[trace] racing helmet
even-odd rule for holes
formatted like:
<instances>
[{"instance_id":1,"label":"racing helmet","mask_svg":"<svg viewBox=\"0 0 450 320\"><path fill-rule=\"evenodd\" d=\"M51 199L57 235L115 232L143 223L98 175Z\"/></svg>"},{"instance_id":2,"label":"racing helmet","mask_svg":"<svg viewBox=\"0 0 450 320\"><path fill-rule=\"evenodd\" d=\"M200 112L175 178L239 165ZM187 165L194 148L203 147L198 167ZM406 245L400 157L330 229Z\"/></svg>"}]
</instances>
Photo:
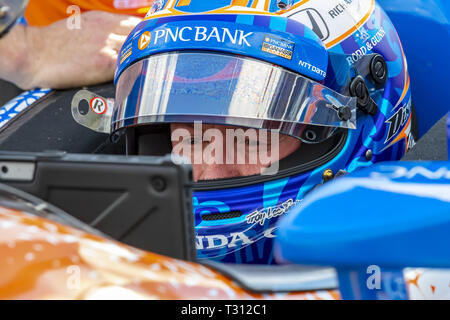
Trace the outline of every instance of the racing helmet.
<instances>
[{"instance_id":1,"label":"racing helmet","mask_svg":"<svg viewBox=\"0 0 450 320\"><path fill-rule=\"evenodd\" d=\"M413 144L411 97L406 59L395 28L381 7L374 0L330 1L250 0L191 1L160 0L155 2L145 20L131 33L120 52L115 79L116 99L107 128L113 134L126 135L128 155L164 155L172 151L169 125L175 123L202 123L265 130L291 136L301 141L300 149L280 161L278 171L269 175L264 174L195 183L193 197L198 258L230 263L275 264L272 247L276 232L278 219L301 202L307 193L333 178L380 161L399 160Z\"/></svg>"}]
</instances>

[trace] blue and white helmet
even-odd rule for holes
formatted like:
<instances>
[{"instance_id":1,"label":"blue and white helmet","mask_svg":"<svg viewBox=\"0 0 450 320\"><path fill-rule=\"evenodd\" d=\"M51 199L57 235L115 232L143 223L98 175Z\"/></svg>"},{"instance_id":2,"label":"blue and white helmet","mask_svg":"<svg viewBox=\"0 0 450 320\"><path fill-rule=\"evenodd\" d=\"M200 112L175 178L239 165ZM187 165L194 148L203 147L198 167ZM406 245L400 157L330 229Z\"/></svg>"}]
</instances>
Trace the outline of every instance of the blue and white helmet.
<instances>
[{"instance_id":1,"label":"blue and white helmet","mask_svg":"<svg viewBox=\"0 0 450 320\"><path fill-rule=\"evenodd\" d=\"M398 35L386 14L373 0L329 1L317 0L301 1L279 0L158 0L146 19L131 33L120 53L115 81L117 88L110 133L126 131L130 154L162 154L171 152L168 125L174 123L192 123L196 121L211 124L270 130L299 139L303 142L299 150L279 163L280 169L275 175L259 175L195 183L193 196L197 250L199 259L210 259L223 262L270 264L275 263L272 248L279 217L286 214L294 205L300 205L306 193L334 176L382 161L400 159L414 142L411 132L412 124L411 99L407 64Z\"/></svg>"}]
</instances>

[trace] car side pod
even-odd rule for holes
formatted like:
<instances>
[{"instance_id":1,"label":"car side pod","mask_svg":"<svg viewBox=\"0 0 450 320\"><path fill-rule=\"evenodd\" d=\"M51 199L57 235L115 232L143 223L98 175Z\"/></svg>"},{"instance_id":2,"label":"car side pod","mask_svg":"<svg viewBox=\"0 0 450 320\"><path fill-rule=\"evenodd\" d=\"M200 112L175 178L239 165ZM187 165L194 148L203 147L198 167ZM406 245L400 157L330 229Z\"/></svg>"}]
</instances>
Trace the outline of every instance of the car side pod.
<instances>
[{"instance_id":1,"label":"car side pod","mask_svg":"<svg viewBox=\"0 0 450 320\"><path fill-rule=\"evenodd\" d=\"M450 240L450 162L421 162L417 163L399 162L387 162L351 174L328 183L312 192L305 200L291 211L280 221L275 250L278 259L304 265L332 266L337 269L341 294L343 299L407 299L408 295L402 269L410 267L427 268L450 268L450 253L448 247Z\"/></svg>"}]
</instances>

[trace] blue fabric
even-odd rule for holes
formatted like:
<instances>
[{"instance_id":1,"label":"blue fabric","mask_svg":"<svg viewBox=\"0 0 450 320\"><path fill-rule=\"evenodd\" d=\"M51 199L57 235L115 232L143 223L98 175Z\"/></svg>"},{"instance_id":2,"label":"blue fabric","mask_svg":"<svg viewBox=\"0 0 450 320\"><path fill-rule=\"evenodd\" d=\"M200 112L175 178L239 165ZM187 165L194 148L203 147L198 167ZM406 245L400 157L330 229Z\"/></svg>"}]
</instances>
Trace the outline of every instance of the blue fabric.
<instances>
[{"instance_id":1,"label":"blue fabric","mask_svg":"<svg viewBox=\"0 0 450 320\"><path fill-rule=\"evenodd\" d=\"M28 25L28 24L24 16L22 16L18 21L17 23L23 25Z\"/></svg>"}]
</instances>

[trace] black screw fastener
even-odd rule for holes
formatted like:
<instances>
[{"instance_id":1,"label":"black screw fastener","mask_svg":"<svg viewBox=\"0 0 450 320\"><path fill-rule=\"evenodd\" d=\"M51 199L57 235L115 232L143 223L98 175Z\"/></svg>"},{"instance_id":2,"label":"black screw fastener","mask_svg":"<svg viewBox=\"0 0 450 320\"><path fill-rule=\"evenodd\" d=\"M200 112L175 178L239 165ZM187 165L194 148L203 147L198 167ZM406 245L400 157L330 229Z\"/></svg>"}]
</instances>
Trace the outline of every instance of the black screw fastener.
<instances>
[{"instance_id":1,"label":"black screw fastener","mask_svg":"<svg viewBox=\"0 0 450 320\"><path fill-rule=\"evenodd\" d=\"M352 113L350 108L346 106L339 108L338 112L338 116L340 120L345 122L346 121L350 120L352 116Z\"/></svg>"},{"instance_id":2,"label":"black screw fastener","mask_svg":"<svg viewBox=\"0 0 450 320\"><path fill-rule=\"evenodd\" d=\"M154 189L159 192L163 192L166 189L167 185L166 181L163 178L159 177L154 177L151 182Z\"/></svg>"},{"instance_id":3,"label":"black screw fastener","mask_svg":"<svg viewBox=\"0 0 450 320\"><path fill-rule=\"evenodd\" d=\"M375 54L370 63L370 73L376 85L383 85L387 82L388 76L388 67L386 62L384 58L379 54Z\"/></svg>"},{"instance_id":4,"label":"black screw fastener","mask_svg":"<svg viewBox=\"0 0 450 320\"><path fill-rule=\"evenodd\" d=\"M378 112L378 107L371 97L367 86L362 76L356 76L352 81L349 88L350 96L358 98L357 104L358 108L362 111L367 114L374 115Z\"/></svg>"}]
</instances>

